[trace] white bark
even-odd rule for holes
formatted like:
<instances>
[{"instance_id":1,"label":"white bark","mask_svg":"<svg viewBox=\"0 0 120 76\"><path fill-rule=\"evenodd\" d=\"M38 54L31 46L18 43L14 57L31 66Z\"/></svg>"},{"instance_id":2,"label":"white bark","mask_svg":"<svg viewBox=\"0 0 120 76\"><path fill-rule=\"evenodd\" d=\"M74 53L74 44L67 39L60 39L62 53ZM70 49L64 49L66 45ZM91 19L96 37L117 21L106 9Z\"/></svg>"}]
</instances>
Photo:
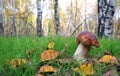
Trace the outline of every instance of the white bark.
<instances>
[{"instance_id":1,"label":"white bark","mask_svg":"<svg viewBox=\"0 0 120 76\"><path fill-rule=\"evenodd\" d=\"M98 0L98 36L103 37L111 37L113 32L113 18L115 11L116 4L116 0L106 0L108 1L104 0Z\"/></svg>"}]
</instances>

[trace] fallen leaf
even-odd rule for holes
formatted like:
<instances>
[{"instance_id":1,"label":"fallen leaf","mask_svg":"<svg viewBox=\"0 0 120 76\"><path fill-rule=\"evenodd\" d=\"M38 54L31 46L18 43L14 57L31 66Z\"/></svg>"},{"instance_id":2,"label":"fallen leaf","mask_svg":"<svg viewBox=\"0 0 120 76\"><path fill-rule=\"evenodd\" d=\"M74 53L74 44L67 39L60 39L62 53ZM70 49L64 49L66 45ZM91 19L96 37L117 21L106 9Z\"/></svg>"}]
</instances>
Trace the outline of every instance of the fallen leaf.
<instances>
[{"instance_id":1,"label":"fallen leaf","mask_svg":"<svg viewBox=\"0 0 120 76\"><path fill-rule=\"evenodd\" d=\"M26 59L21 58L23 59L17 58L19 59L13 59L9 61L10 66L15 67L28 63L26 61Z\"/></svg>"},{"instance_id":2,"label":"fallen leaf","mask_svg":"<svg viewBox=\"0 0 120 76\"><path fill-rule=\"evenodd\" d=\"M11 66L15 68L17 65L16 61L14 60L16 59L13 59L9 62L10 66Z\"/></svg>"},{"instance_id":3,"label":"fallen leaf","mask_svg":"<svg viewBox=\"0 0 120 76\"><path fill-rule=\"evenodd\" d=\"M57 70L58 69L51 67L53 66L46 65L45 66L41 66L39 70L39 73L52 72L56 72Z\"/></svg>"},{"instance_id":4,"label":"fallen leaf","mask_svg":"<svg viewBox=\"0 0 120 76\"><path fill-rule=\"evenodd\" d=\"M52 41L48 44L48 48L50 49L54 47L55 43L56 42Z\"/></svg>"},{"instance_id":5,"label":"fallen leaf","mask_svg":"<svg viewBox=\"0 0 120 76\"><path fill-rule=\"evenodd\" d=\"M117 59L113 56L109 55L104 55L100 60L99 58L99 62L109 63L114 64L118 64L118 63Z\"/></svg>"},{"instance_id":6,"label":"fallen leaf","mask_svg":"<svg viewBox=\"0 0 120 76\"><path fill-rule=\"evenodd\" d=\"M94 70L92 64L88 63L89 64L82 64L80 67L74 68L72 70L78 73L83 76L89 75L93 75L94 74Z\"/></svg>"},{"instance_id":7,"label":"fallen leaf","mask_svg":"<svg viewBox=\"0 0 120 76\"><path fill-rule=\"evenodd\" d=\"M41 52L41 56L39 57L41 57L41 61L45 61L49 60L54 59L59 55L59 52L54 50L48 50L44 51L42 54Z\"/></svg>"},{"instance_id":8,"label":"fallen leaf","mask_svg":"<svg viewBox=\"0 0 120 76\"><path fill-rule=\"evenodd\" d=\"M26 64L26 62L27 64L26 59L21 59L22 64Z\"/></svg>"}]
</instances>

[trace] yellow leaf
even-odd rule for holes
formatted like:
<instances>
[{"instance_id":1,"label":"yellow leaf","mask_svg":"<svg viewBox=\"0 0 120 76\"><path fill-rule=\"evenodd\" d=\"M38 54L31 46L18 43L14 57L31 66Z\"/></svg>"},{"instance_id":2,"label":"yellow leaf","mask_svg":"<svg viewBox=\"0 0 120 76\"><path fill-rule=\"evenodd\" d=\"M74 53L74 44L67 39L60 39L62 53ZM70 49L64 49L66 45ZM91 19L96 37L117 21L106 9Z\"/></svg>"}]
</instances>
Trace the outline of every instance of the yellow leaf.
<instances>
[{"instance_id":1,"label":"yellow leaf","mask_svg":"<svg viewBox=\"0 0 120 76\"><path fill-rule=\"evenodd\" d=\"M21 59L17 59L18 65L21 65Z\"/></svg>"},{"instance_id":2,"label":"yellow leaf","mask_svg":"<svg viewBox=\"0 0 120 76\"><path fill-rule=\"evenodd\" d=\"M12 59L9 64L13 67L15 68L17 65L16 61L14 60L16 59Z\"/></svg>"},{"instance_id":3,"label":"yellow leaf","mask_svg":"<svg viewBox=\"0 0 120 76\"><path fill-rule=\"evenodd\" d=\"M9 61L10 66L16 68L18 66L23 65L21 64L26 64L26 59L22 59L18 58L19 59L13 59Z\"/></svg>"},{"instance_id":4,"label":"yellow leaf","mask_svg":"<svg viewBox=\"0 0 120 76\"><path fill-rule=\"evenodd\" d=\"M56 42L52 41L48 44L48 48L50 49L54 47L55 43Z\"/></svg>"},{"instance_id":5,"label":"yellow leaf","mask_svg":"<svg viewBox=\"0 0 120 76\"><path fill-rule=\"evenodd\" d=\"M24 64L26 64L26 59L21 59L21 62Z\"/></svg>"},{"instance_id":6,"label":"yellow leaf","mask_svg":"<svg viewBox=\"0 0 120 76\"><path fill-rule=\"evenodd\" d=\"M73 68L72 70L78 73L83 76L89 75L93 75L94 74L94 70L92 65L89 63L87 64L83 64L78 68Z\"/></svg>"}]
</instances>

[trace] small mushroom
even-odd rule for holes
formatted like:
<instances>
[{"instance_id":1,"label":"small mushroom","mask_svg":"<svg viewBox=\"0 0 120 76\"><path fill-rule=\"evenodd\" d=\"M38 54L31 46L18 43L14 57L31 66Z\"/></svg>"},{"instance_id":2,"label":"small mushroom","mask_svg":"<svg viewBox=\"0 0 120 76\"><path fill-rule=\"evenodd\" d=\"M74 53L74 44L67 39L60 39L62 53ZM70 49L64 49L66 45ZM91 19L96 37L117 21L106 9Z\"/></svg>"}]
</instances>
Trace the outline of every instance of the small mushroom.
<instances>
[{"instance_id":1,"label":"small mushroom","mask_svg":"<svg viewBox=\"0 0 120 76\"><path fill-rule=\"evenodd\" d=\"M88 54L90 50L90 47L93 46L99 47L100 46L97 38L93 33L86 31L81 33L76 37L78 38L76 38L78 45L78 46L75 52L73 57L77 60L82 60L87 57Z\"/></svg>"},{"instance_id":2,"label":"small mushroom","mask_svg":"<svg viewBox=\"0 0 120 76\"><path fill-rule=\"evenodd\" d=\"M45 65L43 66L41 66L38 72L39 73L44 73L47 72L45 73L50 72L57 72L57 69L52 67L53 66Z\"/></svg>"},{"instance_id":3,"label":"small mushroom","mask_svg":"<svg viewBox=\"0 0 120 76\"><path fill-rule=\"evenodd\" d=\"M99 62L108 63L115 64L119 64L119 63L115 56L109 55L104 55L103 57L99 59Z\"/></svg>"},{"instance_id":4,"label":"small mushroom","mask_svg":"<svg viewBox=\"0 0 120 76\"><path fill-rule=\"evenodd\" d=\"M43 52L40 54L41 61L45 61L54 59L58 57L59 53L58 51L52 50L47 50Z\"/></svg>"}]
</instances>

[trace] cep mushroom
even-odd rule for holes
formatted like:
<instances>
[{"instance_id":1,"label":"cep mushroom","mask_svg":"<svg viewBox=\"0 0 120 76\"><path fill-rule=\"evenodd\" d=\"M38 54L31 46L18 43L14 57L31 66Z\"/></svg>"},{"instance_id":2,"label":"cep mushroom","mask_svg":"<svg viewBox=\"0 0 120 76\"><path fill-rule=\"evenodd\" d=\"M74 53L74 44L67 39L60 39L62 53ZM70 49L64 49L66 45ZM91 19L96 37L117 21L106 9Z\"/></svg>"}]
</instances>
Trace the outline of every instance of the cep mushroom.
<instances>
[{"instance_id":1,"label":"cep mushroom","mask_svg":"<svg viewBox=\"0 0 120 76\"><path fill-rule=\"evenodd\" d=\"M78 44L78 46L75 52L73 57L77 60L82 60L86 58L90 50L90 47L93 46L99 47L99 43L97 37L92 33L87 31L83 31L85 32L80 33L77 37L76 39Z\"/></svg>"}]
</instances>

